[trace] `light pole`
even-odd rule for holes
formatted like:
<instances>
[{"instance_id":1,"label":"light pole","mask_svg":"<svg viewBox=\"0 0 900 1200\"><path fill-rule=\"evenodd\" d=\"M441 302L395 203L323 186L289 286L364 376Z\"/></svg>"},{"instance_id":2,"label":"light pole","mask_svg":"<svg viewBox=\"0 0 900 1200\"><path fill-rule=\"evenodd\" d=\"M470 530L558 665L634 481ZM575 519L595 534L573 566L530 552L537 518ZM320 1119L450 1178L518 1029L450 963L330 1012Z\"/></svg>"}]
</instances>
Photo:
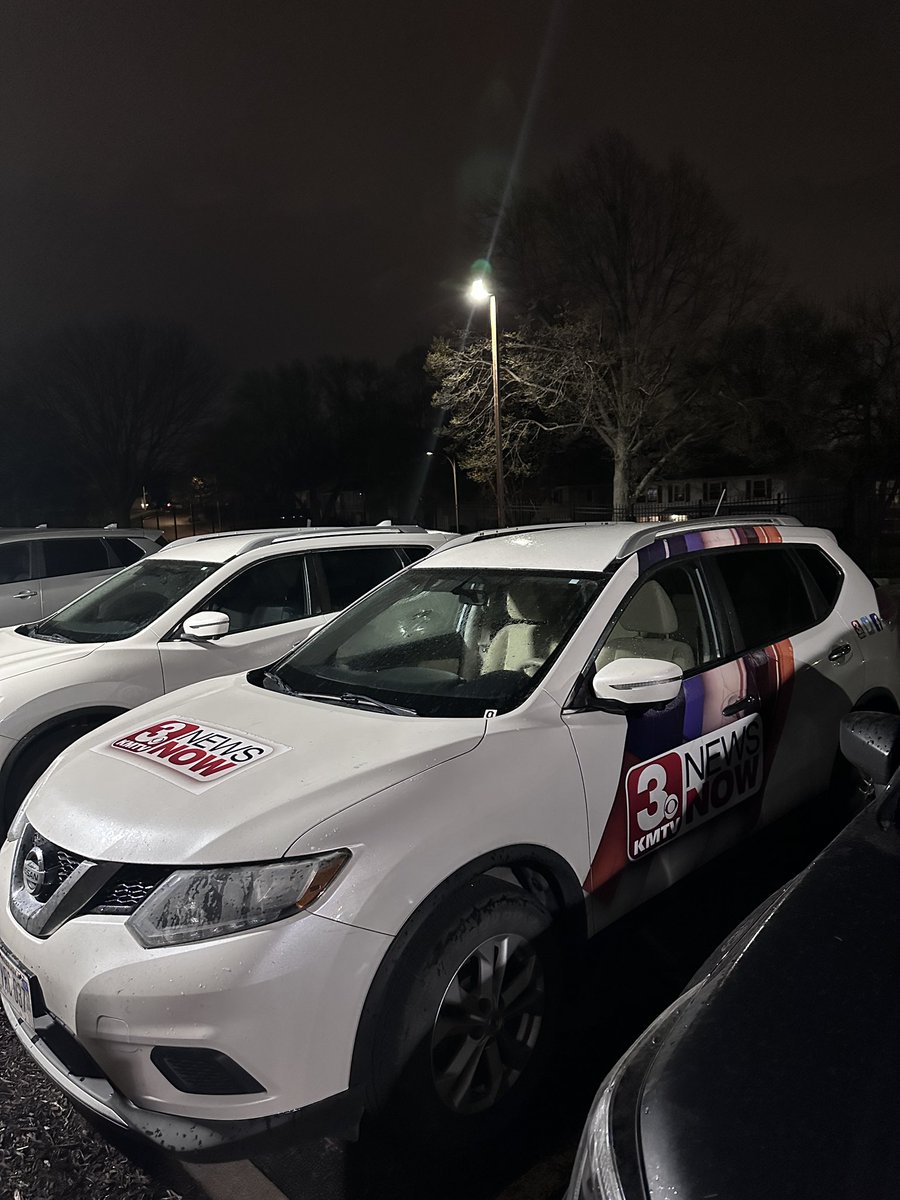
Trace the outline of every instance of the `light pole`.
<instances>
[{"instance_id":1,"label":"light pole","mask_svg":"<svg viewBox=\"0 0 900 1200\"><path fill-rule=\"evenodd\" d=\"M495 293L488 288L484 277L478 277L472 282L469 292L469 298L474 303L489 302L491 337L493 405L496 470L496 499L498 528L506 526L506 512L500 413L499 382L499 354L497 324L497 301Z\"/></svg>"},{"instance_id":2,"label":"light pole","mask_svg":"<svg viewBox=\"0 0 900 1200\"><path fill-rule=\"evenodd\" d=\"M454 505L455 532L459 533L459 513L458 498L457 475L457 469L456 460L445 452L443 455L450 464L452 469ZM426 456L433 457L435 452L426 450Z\"/></svg>"}]
</instances>

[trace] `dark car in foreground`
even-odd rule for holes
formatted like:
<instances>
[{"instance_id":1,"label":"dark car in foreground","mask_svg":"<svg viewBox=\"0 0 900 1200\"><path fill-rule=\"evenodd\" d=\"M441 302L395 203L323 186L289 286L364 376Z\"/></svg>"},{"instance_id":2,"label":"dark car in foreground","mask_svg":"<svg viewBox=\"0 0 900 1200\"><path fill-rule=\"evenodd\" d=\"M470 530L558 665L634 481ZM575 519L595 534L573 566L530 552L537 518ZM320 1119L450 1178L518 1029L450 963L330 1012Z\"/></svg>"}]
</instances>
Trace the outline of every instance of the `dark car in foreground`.
<instances>
[{"instance_id":1,"label":"dark car in foreground","mask_svg":"<svg viewBox=\"0 0 900 1200\"><path fill-rule=\"evenodd\" d=\"M900 716L857 712L843 718L841 750L872 784L874 798L811 865L759 908L721 944L677 1001L647 1030L610 1073L598 1092L583 1134L567 1200L817 1200L887 1200L900 1195L900 1142L895 1133L900 1071L900 837Z\"/></svg>"}]
</instances>

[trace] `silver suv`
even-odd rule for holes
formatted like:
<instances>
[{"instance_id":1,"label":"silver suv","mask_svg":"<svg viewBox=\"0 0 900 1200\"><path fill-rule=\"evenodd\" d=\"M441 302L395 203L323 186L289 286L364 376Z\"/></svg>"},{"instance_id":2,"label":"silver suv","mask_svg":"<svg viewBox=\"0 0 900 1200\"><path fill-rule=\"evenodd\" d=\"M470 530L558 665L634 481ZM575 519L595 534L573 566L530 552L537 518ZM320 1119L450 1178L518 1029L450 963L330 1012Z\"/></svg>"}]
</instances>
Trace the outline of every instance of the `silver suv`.
<instances>
[{"instance_id":1,"label":"silver suv","mask_svg":"<svg viewBox=\"0 0 900 1200\"><path fill-rule=\"evenodd\" d=\"M52 613L110 575L160 549L166 540L159 532L127 529L12 529L0 530L0 627L38 620Z\"/></svg>"}]
</instances>

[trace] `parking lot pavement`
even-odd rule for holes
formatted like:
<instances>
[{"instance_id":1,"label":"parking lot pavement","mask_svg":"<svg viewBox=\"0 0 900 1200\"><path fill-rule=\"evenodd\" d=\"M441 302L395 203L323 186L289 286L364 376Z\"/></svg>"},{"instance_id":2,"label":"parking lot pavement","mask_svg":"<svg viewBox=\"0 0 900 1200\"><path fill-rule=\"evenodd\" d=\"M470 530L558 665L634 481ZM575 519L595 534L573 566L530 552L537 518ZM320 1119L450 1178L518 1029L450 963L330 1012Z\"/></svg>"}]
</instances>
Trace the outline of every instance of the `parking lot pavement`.
<instances>
[{"instance_id":1,"label":"parking lot pavement","mask_svg":"<svg viewBox=\"0 0 900 1200\"><path fill-rule=\"evenodd\" d=\"M182 1168L209 1200L285 1200L285 1195L256 1166L244 1160L232 1163L182 1164Z\"/></svg>"},{"instance_id":2,"label":"parking lot pavement","mask_svg":"<svg viewBox=\"0 0 900 1200\"><path fill-rule=\"evenodd\" d=\"M61 1200L227 1200L422 1200L457 1200L461 1193L469 1200L560 1200L568 1179L584 1117L604 1075L645 1026L675 996L719 941L772 891L803 867L841 826L834 808L823 800L815 801L675 887L602 935L591 948L586 968L569 998L566 1028L552 1073L528 1123L508 1140L478 1154L450 1157L416 1144L393 1144L365 1132L357 1145L326 1138L246 1163L187 1166L148 1157L131 1161L99 1140L23 1054L11 1032L0 1021L0 1197L9 1200Z\"/></svg>"}]
</instances>

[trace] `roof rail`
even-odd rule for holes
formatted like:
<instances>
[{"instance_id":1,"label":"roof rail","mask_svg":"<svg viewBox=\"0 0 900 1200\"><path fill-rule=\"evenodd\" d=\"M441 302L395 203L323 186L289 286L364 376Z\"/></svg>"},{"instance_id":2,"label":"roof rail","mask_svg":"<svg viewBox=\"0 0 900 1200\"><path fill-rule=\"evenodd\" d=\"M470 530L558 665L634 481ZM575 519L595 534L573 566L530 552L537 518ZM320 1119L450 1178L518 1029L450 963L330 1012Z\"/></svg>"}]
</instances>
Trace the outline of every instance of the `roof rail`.
<instances>
[{"instance_id":1,"label":"roof rail","mask_svg":"<svg viewBox=\"0 0 900 1200\"><path fill-rule=\"evenodd\" d=\"M363 533L380 535L402 533L426 533L427 529L416 525L381 525L377 526L345 526L329 528L321 527L312 527L295 532L284 532L280 535L272 538L272 542L291 541L306 537L345 535L351 536Z\"/></svg>"},{"instance_id":2,"label":"roof rail","mask_svg":"<svg viewBox=\"0 0 900 1200\"><path fill-rule=\"evenodd\" d=\"M628 537L619 549L616 558L622 559L662 538L687 531L694 531L750 525L800 526L804 523L797 516L759 512L724 516L654 523Z\"/></svg>"},{"instance_id":3,"label":"roof rail","mask_svg":"<svg viewBox=\"0 0 900 1200\"><path fill-rule=\"evenodd\" d=\"M616 524L616 522L556 522L542 524L524 525L479 531L469 535L469 540L474 541L486 540L513 535L524 532L533 532L557 529L580 528Z\"/></svg>"},{"instance_id":4,"label":"roof rail","mask_svg":"<svg viewBox=\"0 0 900 1200\"><path fill-rule=\"evenodd\" d=\"M213 534L203 535L190 539L180 539L180 542L215 540L230 537L244 537L257 534L236 553L240 555L265 546L305 539L314 539L318 537L355 536L362 533L371 534L424 533L428 532L425 528L417 525L385 525L383 526L360 526L302 527L261 530L246 530L224 531Z\"/></svg>"},{"instance_id":5,"label":"roof rail","mask_svg":"<svg viewBox=\"0 0 900 1200\"><path fill-rule=\"evenodd\" d=\"M230 537L268 534L274 536L278 534L289 532L301 532L304 527L282 527L278 529L274 528L268 529L246 529L217 531L212 533L195 535L189 538L181 538L177 540L183 544L189 542L204 542L208 540L217 540Z\"/></svg>"}]
</instances>

